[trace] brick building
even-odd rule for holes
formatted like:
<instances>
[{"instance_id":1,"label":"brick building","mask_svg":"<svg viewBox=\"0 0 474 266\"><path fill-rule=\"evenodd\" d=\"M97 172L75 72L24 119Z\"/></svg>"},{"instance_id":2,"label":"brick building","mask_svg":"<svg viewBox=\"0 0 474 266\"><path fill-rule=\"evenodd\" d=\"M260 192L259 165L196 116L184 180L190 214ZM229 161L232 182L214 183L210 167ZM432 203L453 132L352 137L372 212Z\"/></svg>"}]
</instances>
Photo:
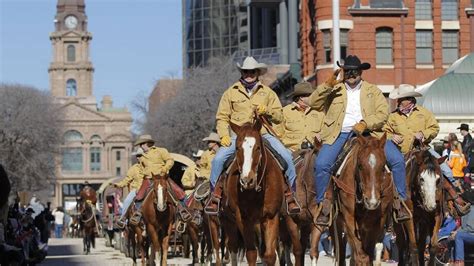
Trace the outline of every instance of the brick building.
<instances>
[{"instance_id":1,"label":"brick building","mask_svg":"<svg viewBox=\"0 0 474 266\"><path fill-rule=\"evenodd\" d=\"M472 1L464 0L405 0L340 0L340 34L341 56L342 60L348 54L358 55L362 61L371 63L372 68L363 74L364 79L376 84L383 92L387 93L403 82L420 86L442 75L455 60L474 50L474 12ZM324 81L333 70L332 49L332 1L301 0L300 11L300 36L302 72L304 77L318 84Z\"/></svg>"}]
</instances>

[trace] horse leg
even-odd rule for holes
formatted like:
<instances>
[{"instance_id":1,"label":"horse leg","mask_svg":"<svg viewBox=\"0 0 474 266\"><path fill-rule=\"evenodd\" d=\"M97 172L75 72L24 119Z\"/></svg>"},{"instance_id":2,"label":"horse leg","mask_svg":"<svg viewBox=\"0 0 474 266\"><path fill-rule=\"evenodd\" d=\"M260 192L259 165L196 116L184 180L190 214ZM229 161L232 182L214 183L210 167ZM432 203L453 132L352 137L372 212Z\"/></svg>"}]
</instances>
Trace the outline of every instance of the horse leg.
<instances>
[{"instance_id":1,"label":"horse leg","mask_svg":"<svg viewBox=\"0 0 474 266\"><path fill-rule=\"evenodd\" d=\"M404 222L405 228L407 230L409 247L409 264L412 265L419 265L419 257L416 240L414 221L415 217L413 217L413 218ZM408 206L412 211L413 209L413 204L411 201L407 201Z\"/></svg>"},{"instance_id":2,"label":"horse leg","mask_svg":"<svg viewBox=\"0 0 474 266\"><path fill-rule=\"evenodd\" d=\"M198 263L198 248L199 242L197 230L198 230L195 225L192 224L188 226L189 230L188 232L191 239L191 242L193 250L192 252L193 254L193 263Z\"/></svg>"},{"instance_id":3,"label":"horse leg","mask_svg":"<svg viewBox=\"0 0 474 266\"><path fill-rule=\"evenodd\" d=\"M166 266L167 264L167 260L169 244L169 238L172 233L172 228L171 224L173 223L172 219L168 224L168 228L164 228L167 230L163 230L164 232L164 234L161 241L161 253L162 255L161 260L161 264L162 266Z\"/></svg>"},{"instance_id":4,"label":"horse leg","mask_svg":"<svg viewBox=\"0 0 474 266\"><path fill-rule=\"evenodd\" d=\"M302 226L300 230L300 240L299 240L301 247L301 252L300 259L303 266L304 264L304 258L307 247L308 242L310 238L311 229L311 225L304 225L306 226Z\"/></svg>"},{"instance_id":5,"label":"horse leg","mask_svg":"<svg viewBox=\"0 0 474 266\"><path fill-rule=\"evenodd\" d=\"M152 253L153 263L155 263L154 258L155 260L156 252L160 250L160 245L158 236L158 232L157 232L155 227L151 224L147 224L146 226L147 234L151 239L152 243Z\"/></svg>"},{"instance_id":6,"label":"horse leg","mask_svg":"<svg viewBox=\"0 0 474 266\"><path fill-rule=\"evenodd\" d=\"M441 213L437 213L435 217L435 224L431 233L431 237L430 254L430 260L429 265L435 265L435 260L434 260L436 252L438 251L438 232L441 226L442 220L442 215Z\"/></svg>"},{"instance_id":7,"label":"horse leg","mask_svg":"<svg viewBox=\"0 0 474 266\"><path fill-rule=\"evenodd\" d=\"M300 240L299 231L297 224L294 221L290 216L286 216L285 219L286 223L293 247L293 253L295 257L295 265L298 266L302 265L301 255L303 254L302 247ZM265 234L265 238L267 238L267 234Z\"/></svg>"},{"instance_id":8,"label":"horse leg","mask_svg":"<svg viewBox=\"0 0 474 266\"><path fill-rule=\"evenodd\" d=\"M311 229L311 233L310 252L311 264L312 266L316 266L319 258L319 246L318 246L322 232L322 229L312 224L310 225ZM304 251L303 254L304 256Z\"/></svg>"},{"instance_id":9,"label":"horse leg","mask_svg":"<svg viewBox=\"0 0 474 266\"><path fill-rule=\"evenodd\" d=\"M276 255L275 253L276 249L276 242L278 237L279 227L279 218L277 214L273 218L264 220L263 226L265 227L264 234L264 239L266 248L264 256L264 260L266 265L275 265ZM295 254L296 260L297 262L301 254ZM296 238L297 245L299 243L298 238ZM301 247L299 244L299 252L301 252ZM296 224L295 225L296 228Z\"/></svg>"},{"instance_id":10,"label":"horse leg","mask_svg":"<svg viewBox=\"0 0 474 266\"><path fill-rule=\"evenodd\" d=\"M216 258L216 265L219 266L221 265L220 249L219 232L219 226L217 220L212 218L208 215L206 215L208 218L208 225L210 228L209 237L210 235L209 243L211 244L209 248L211 249L211 252L213 252ZM212 254L210 257L210 261L212 262Z\"/></svg>"},{"instance_id":11,"label":"horse leg","mask_svg":"<svg viewBox=\"0 0 474 266\"><path fill-rule=\"evenodd\" d=\"M247 221L242 221L243 223L243 228L242 232L244 243L246 249L246 253L247 263L251 266L256 266L257 254L257 250L255 245L256 241L255 229L254 224L250 221L245 220Z\"/></svg>"}]
</instances>

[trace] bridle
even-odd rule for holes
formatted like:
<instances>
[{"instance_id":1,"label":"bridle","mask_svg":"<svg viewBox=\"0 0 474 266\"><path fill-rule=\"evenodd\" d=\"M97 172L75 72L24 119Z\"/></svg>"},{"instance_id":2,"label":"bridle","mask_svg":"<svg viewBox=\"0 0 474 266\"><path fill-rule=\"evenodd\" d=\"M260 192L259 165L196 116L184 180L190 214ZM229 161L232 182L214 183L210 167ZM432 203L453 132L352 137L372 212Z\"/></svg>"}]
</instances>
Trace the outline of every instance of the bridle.
<instances>
[{"instance_id":1,"label":"bridle","mask_svg":"<svg viewBox=\"0 0 474 266\"><path fill-rule=\"evenodd\" d=\"M259 141L260 145L260 152L259 154L257 168L255 169L257 182L255 189L258 192L260 192L262 188L263 178L264 180L263 176L266 172L267 158L265 147L263 143L261 135ZM238 172L242 175L242 166L240 162L238 155L236 158L236 163L238 168ZM241 187L240 186L241 193L243 190L243 185L242 180L240 177L239 179ZM263 170L261 172L260 169L261 169ZM262 168L262 164L263 164L263 168Z\"/></svg>"},{"instance_id":2,"label":"bridle","mask_svg":"<svg viewBox=\"0 0 474 266\"><path fill-rule=\"evenodd\" d=\"M363 181L362 183L361 176L361 172L362 168L359 162L358 153L356 153L354 157L355 167L355 179L354 177L356 191L355 195L356 203L358 204L362 204L363 202L363 193L365 190L365 185ZM379 189L380 193L380 197L383 198L384 196L383 182L380 182ZM388 168L384 167L382 173L384 177L387 173L387 169ZM378 177L373 177L376 178Z\"/></svg>"}]
</instances>

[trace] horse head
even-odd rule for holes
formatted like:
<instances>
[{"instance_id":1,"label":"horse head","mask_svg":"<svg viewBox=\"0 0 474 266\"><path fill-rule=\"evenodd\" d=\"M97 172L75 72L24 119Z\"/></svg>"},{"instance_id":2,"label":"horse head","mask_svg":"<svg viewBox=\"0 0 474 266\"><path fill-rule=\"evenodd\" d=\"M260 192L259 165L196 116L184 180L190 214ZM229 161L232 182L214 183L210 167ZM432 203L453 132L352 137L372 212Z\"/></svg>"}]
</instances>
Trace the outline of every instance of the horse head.
<instances>
[{"instance_id":1,"label":"horse head","mask_svg":"<svg viewBox=\"0 0 474 266\"><path fill-rule=\"evenodd\" d=\"M415 193L421 196L422 205L425 210L429 212L434 211L437 205L436 202L440 196L438 192L442 190L439 188L442 173L439 164L443 162L446 158L444 157L437 159L433 156L431 154L428 150L422 149L414 152L414 163L416 163L415 167L411 169L412 173L411 180L412 184L412 189L414 189Z\"/></svg>"},{"instance_id":2,"label":"horse head","mask_svg":"<svg viewBox=\"0 0 474 266\"><path fill-rule=\"evenodd\" d=\"M153 178L153 185L156 196L156 205L158 212L162 212L166 211L167 207L168 195L168 176L167 174L165 175L154 175Z\"/></svg>"},{"instance_id":3,"label":"horse head","mask_svg":"<svg viewBox=\"0 0 474 266\"><path fill-rule=\"evenodd\" d=\"M362 200L366 209L370 210L374 210L378 208L381 202L382 184L386 174L385 168L386 160L384 149L386 140L386 136L385 133L380 140L374 137L368 137L358 136L356 140L358 145L357 147L358 151L356 157L356 168L355 172L356 184L360 193L362 194Z\"/></svg>"},{"instance_id":4,"label":"horse head","mask_svg":"<svg viewBox=\"0 0 474 266\"><path fill-rule=\"evenodd\" d=\"M257 189L259 166L264 156L264 147L260 131L262 127L262 122L259 117L256 117L253 123L245 123L242 127L231 123L231 129L237 134L236 145L236 161L239 173L240 173L240 181L241 189L248 190L253 189Z\"/></svg>"}]
</instances>

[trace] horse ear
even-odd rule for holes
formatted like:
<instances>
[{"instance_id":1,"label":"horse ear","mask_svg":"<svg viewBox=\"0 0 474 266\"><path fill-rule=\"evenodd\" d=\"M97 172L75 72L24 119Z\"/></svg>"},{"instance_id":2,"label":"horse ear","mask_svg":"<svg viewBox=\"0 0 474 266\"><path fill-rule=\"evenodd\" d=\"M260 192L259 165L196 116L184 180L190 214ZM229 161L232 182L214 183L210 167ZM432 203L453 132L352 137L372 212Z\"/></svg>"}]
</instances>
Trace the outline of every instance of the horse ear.
<instances>
[{"instance_id":1,"label":"horse ear","mask_svg":"<svg viewBox=\"0 0 474 266\"><path fill-rule=\"evenodd\" d=\"M444 163L448 156L447 157L446 155L442 157L437 159L438 164L440 164Z\"/></svg>"},{"instance_id":2,"label":"horse ear","mask_svg":"<svg viewBox=\"0 0 474 266\"><path fill-rule=\"evenodd\" d=\"M241 126L239 126L231 122L230 121L230 126L232 131L238 135L239 135L240 129L241 131Z\"/></svg>"},{"instance_id":3,"label":"horse ear","mask_svg":"<svg viewBox=\"0 0 474 266\"><path fill-rule=\"evenodd\" d=\"M262 120L258 117L257 116L254 120L253 126L254 130L260 132L260 131L262 127Z\"/></svg>"},{"instance_id":4,"label":"horse ear","mask_svg":"<svg viewBox=\"0 0 474 266\"><path fill-rule=\"evenodd\" d=\"M386 133L384 133L380 140L379 146L380 148L384 148L385 146L385 142L386 144L387 137Z\"/></svg>"}]
</instances>

